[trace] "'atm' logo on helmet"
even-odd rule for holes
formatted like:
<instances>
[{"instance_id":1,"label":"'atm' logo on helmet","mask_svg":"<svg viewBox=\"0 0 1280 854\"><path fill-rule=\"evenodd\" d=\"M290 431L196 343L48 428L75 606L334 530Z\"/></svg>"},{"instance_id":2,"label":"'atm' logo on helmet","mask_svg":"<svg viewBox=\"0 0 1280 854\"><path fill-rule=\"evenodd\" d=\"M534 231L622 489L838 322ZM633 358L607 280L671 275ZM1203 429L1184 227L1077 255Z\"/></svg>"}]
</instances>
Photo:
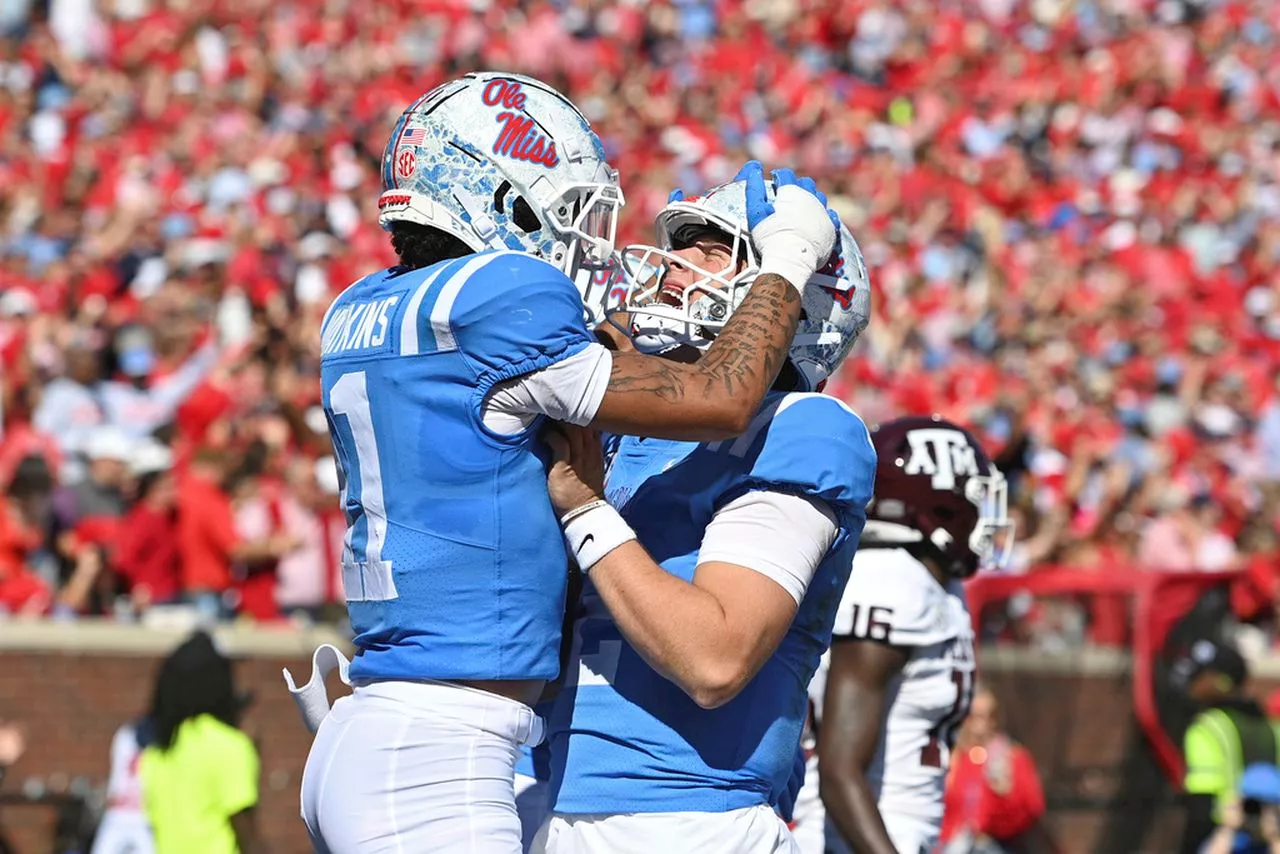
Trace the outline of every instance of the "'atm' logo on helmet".
<instances>
[{"instance_id":1,"label":"'atm' logo on helmet","mask_svg":"<svg viewBox=\"0 0 1280 854\"><path fill-rule=\"evenodd\" d=\"M975 451L964 434L956 430L937 428L912 430L907 435L910 451L910 456L904 468L905 475L926 475L931 477L933 489L954 490L957 477L972 477L980 475Z\"/></svg>"}]
</instances>

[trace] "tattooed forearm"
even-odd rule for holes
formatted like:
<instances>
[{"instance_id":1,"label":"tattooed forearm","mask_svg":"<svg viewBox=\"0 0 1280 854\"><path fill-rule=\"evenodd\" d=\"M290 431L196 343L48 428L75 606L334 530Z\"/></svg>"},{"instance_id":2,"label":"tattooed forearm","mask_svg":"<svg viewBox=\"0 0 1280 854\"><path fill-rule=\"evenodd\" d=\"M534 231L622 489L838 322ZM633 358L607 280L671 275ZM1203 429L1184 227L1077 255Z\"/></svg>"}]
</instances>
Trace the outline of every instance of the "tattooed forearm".
<instances>
[{"instance_id":1,"label":"tattooed forearm","mask_svg":"<svg viewBox=\"0 0 1280 854\"><path fill-rule=\"evenodd\" d=\"M649 394L665 402L674 403L684 399L686 383L682 381L681 364L666 362L656 357L641 357L637 359L620 358L615 356L606 397L616 395ZM637 371L637 362L642 368Z\"/></svg>"},{"instance_id":2,"label":"tattooed forearm","mask_svg":"<svg viewBox=\"0 0 1280 854\"><path fill-rule=\"evenodd\" d=\"M609 431L675 439L714 440L736 435L747 427L783 366L800 317L801 294L782 276L769 274L757 278L744 300L704 356L693 365L629 352L615 352L609 386L593 425Z\"/></svg>"},{"instance_id":3,"label":"tattooed forearm","mask_svg":"<svg viewBox=\"0 0 1280 854\"><path fill-rule=\"evenodd\" d=\"M708 383L720 382L727 394L742 394L762 400L784 363L800 317L801 300L799 292L783 277L769 273L756 279L744 301L698 366L707 375Z\"/></svg>"}]
</instances>

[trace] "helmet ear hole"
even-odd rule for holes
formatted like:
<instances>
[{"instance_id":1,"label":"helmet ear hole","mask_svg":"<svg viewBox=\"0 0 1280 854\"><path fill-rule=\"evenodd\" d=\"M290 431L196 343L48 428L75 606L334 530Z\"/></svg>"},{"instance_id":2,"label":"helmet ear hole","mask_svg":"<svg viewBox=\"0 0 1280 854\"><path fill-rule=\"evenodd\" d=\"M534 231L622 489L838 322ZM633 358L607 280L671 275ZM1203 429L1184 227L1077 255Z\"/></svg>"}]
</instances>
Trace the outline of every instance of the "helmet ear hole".
<instances>
[{"instance_id":1,"label":"helmet ear hole","mask_svg":"<svg viewBox=\"0 0 1280 854\"><path fill-rule=\"evenodd\" d=\"M540 230L542 225L533 209L522 196L517 198L511 207L511 219L516 225L527 233L532 233Z\"/></svg>"},{"instance_id":2,"label":"helmet ear hole","mask_svg":"<svg viewBox=\"0 0 1280 854\"><path fill-rule=\"evenodd\" d=\"M510 182L504 180L497 188L494 195L494 203L495 207L499 213L504 213L504 199L507 193L511 188Z\"/></svg>"}]
</instances>

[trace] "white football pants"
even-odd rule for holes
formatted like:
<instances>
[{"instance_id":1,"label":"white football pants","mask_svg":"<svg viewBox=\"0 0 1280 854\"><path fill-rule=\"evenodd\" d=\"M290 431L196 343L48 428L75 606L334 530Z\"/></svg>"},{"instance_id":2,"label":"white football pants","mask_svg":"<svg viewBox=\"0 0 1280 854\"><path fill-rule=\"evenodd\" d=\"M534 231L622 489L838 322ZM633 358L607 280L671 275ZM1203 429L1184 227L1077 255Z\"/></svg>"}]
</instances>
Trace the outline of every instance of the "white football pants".
<instances>
[{"instance_id":1,"label":"white football pants","mask_svg":"<svg viewBox=\"0 0 1280 854\"><path fill-rule=\"evenodd\" d=\"M881 815L891 841L899 854L932 854L937 846L940 828L939 822L915 816L898 813L886 813L882 811ZM827 821L826 848L827 854L851 854L851 849L845 842L832 822Z\"/></svg>"},{"instance_id":2,"label":"white football pants","mask_svg":"<svg viewBox=\"0 0 1280 854\"><path fill-rule=\"evenodd\" d=\"M526 705L490 693L445 683L388 681L355 686L352 695L339 699L321 723L308 757L302 781L302 817L318 854L399 854L428 851L443 854L521 854L521 831L513 787L514 769L521 745L539 743L543 734L542 720Z\"/></svg>"},{"instance_id":3,"label":"white football pants","mask_svg":"<svg viewBox=\"0 0 1280 854\"><path fill-rule=\"evenodd\" d=\"M791 833L776 812L766 804L722 813L691 812L675 813L642 813L607 815L552 815L543 826L531 849L536 854L721 854L800 854Z\"/></svg>"},{"instance_id":4,"label":"white football pants","mask_svg":"<svg viewBox=\"0 0 1280 854\"><path fill-rule=\"evenodd\" d=\"M550 783L516 772L514 786L517 812L520 820L523 852L527 854L531 851L534 838L547 817L548 813L550 790Z\"/></svg>"}]
</instances>

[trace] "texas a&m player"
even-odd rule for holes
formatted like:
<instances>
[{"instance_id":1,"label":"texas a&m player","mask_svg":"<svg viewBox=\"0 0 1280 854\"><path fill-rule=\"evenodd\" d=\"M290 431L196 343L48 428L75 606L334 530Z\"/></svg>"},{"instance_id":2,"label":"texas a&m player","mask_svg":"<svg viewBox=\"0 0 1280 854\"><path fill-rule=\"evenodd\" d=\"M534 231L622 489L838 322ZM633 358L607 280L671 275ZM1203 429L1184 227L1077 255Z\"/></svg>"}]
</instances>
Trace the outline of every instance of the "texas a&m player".
<instances>
[{"instance_id":1,"label":"texas a&m player","mask_svg":"<svg viewBox=\"0 0 1280 854\"><path fill-rule=\"evenodd\" d=\"M829 661L810 684L817 725L818 774L807 774L806 787L818 783L827 816L825 845L839 852L844 841L861 854L926 854L934 849L942 819L942 798L953 736L967 713L973 692L975 669L973 633L961 582L979 569L1003 563L1012 541L1005 480L969 431L936 417L910 417L887 423L871 434L878 455L875 494L837 617ZM797 839L813 836L805 826L821 819L803 807L808 797L797 802Z\"/></svg>"}]
</instances>

